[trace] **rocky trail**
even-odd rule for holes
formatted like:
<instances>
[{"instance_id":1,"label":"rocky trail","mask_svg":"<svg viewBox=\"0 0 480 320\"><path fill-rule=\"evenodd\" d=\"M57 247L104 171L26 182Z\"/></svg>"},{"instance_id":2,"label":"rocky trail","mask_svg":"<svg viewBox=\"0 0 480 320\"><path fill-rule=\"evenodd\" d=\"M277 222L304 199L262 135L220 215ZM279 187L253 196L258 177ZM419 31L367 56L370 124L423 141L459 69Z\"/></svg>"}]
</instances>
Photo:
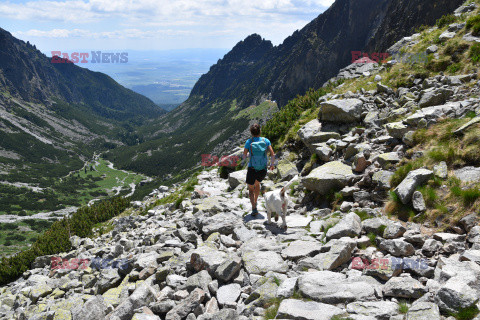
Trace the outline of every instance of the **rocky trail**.
<instances>
[{"instance_id":1,"label":"rocky trail","mask_svg":"<svg viewBox=\"0 0 480 320\"><path fill-rule=\"evenodd\" d=\"M412 223L427 210L426 200L417 188L434 179L441 190L452 177L464 184L480 183L480 169L469 166L450 168L442 161L412 169L394 186L390 181L402 159L417 159L425 155L423 150L408 151L414 144L414 131L429 128L446 119L463 119L474 114L470 121L452 130L459 134L480 123L480 84L475 73L454 76L440 75L427 78L412 75L413 87L394 90L381 83L383 66L374 68L358 62L341 71L338 77L361 78L376 74L376 89L325 95L318 102L320 107L318 115L298 130L296 144L281 151L278 167L263 183L264 190L279 188L297 174L302 179L289 190L291 201L287 217L288 230L284 231L276 223L268 224L262 198L258 199L260 214L254 218L249 214L250 204L244 181L246 170L232 172L223 180L215 167L201 172L191 197L175 204L154 205L158 200L174 194L175 190L162 186L144 200L135 202L128 215L113 219L114 229L96 238L71 237L72 251L53 256L38 257L20 279L0 288L0 319L148 320L287 319L311 320L348 319L361 320L480 319L480 227L477 213L467 214L448 226L442 226L440 220ZM403 220L385 213L385 205L393 193L401 204L411 207L415 216ZM414 45L419 35L403 39L395 45L397 49ZM445 37L454 37L464 26L453 26ZM339 196L337 206L332 206L327 200L335 192ZM475 4L459 8L459 14L475 10ZM318 160L313 164L306 164L313 154Z\"/></svg>"}]
</instances>

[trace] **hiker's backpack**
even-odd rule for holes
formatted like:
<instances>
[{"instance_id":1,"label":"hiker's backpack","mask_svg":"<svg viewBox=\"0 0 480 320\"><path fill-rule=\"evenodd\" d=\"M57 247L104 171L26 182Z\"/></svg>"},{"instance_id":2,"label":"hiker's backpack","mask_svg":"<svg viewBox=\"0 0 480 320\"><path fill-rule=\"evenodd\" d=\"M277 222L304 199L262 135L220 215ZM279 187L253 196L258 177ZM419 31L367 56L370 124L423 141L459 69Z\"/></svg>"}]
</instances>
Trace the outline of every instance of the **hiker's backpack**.
<instances>
[{"instance_id":1,"label":"hiker's backpack","mask_svg":"<svg viewBox=\"0 0 480 320\"><path fill-rule=\"evenodd\" d=\"M253 168L258 171L266 169L268 161L266 151L267 153L267 143L265 139L266 138L260 138L258 141L254 141L252 137L250 145L250 163Z\"/></svg>"}]
</instances>

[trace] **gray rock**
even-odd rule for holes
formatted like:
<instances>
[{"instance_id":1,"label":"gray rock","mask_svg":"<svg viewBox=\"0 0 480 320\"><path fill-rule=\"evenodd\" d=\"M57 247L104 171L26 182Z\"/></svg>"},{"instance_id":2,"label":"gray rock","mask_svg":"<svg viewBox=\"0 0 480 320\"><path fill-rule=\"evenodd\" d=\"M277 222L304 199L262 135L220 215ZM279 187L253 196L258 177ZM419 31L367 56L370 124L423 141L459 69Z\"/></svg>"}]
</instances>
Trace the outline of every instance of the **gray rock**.
<instances>
[{"instance_id":1,"label":"gray rock","mask_svg":"<svg viewBox=\"0 0 480 320\"><path fill-rule=\"evenodd\" d=\"M86 301L84 305L76 307L71 311L72 317L73 320L92 320L103 319L106 315L106 311L107 307L102 296L93 297Z\"/></svg>"},{"instance_id":2,"label":"gray rock","mask_svg":"<svg viewBox=\"0 0 480 320\"><path fill-rule=\"evenodd\" d=\"M301 275L298 280L298 291L305 297L320 302L332 304L351 302L358 300L375 300L375 288L368 282L359 280L354 282L349 282L344 274L328 271L318 271L316 272L308 272Z\"/></svg>"},{"instance_id":3,"label":"gray rock","mask_svg":"<svg viewBox=\"0 0 480 320\"><path fill-rule=\"evenodd\" d=\"M377 83L377 90L379 93L392 94L393 92L393 90L387 86L380 83Z\"/></svg>"},{"instance_id":4,"label":"gray rock","mask_svg":"<svg viewBox=\"0 0 480 320\"><path fill-rule=\"evenodd\" d=\"M373 317L373 319L388 320L392 316L398 314L398 306L395 302L387 301L373 301L369 302L354 302L347 305L346 309L349 314L354 314Z\"/></svg>"},{"instance_id":5,"label":"gray rock","mask_svg":"<svg viewBox=\"0 0 480 320\"><path fill-rule=\"evenodd\" d=\"M443 161L436 165L435 164L433 171L435 176L436 176L442 179L446 179L448 176L448 168L446 162Z\"/></svg>"},{"instance_id":6,"label":"gray rock","mask_svg":"<svg viewBox=\"0 0 480 320\"><path fill-rule=\"evenodd\" d=\"M132 320L161 320L161 318L159 316L151 314L143 313L135 313L133 317L132 316ZM187 316L187 320L190 320L189 316L188 318ZM195 320L195 319L196 318L192 319Z\"/></svg>"},{"instance_id":7,"label":"gray rock","mask_svg":"<svg viewBox=\"0 0 480 320\"><path fill-rule=\"evenodd\" d=\"M357 122L361 120L362 114L364 110L363 102L358 99L345 99L341 100L331 100L324 102L320 104L320 109L318 117L320 121L324 121L340 123L348 123Z\"/></svg>"},{"instance_id":8,"label":"gray rock","mask_svg":"<svg viewBox=\"0 0 480 320\"><path fill-rule=\"evenodd\" d=\"M158 265L158 260L160 256L156 251L151 251L153 252L142 253L138 255L136 260L133 266L137 269L144 269L150 267L157 267Z\"/></svg>"},{"instance_id":9,"label":"gray rock","mask_svg":"<svg viewBox=\"0 0 480 320\"><path fill-rule=\"evenodd\" d=\"M332 148L329 147L325 144L317 145L319 144L314 144L313 146L315 147L314 152L319 158L320 160L325 162L329 161L330 158L333 152Z\"/></svg>"},{"instance_id":10,"label":"gray rock","mask_svg":"<svg viewBox=\"0 0 480 320\"><path fill-rule=\"evenodd\" d=\"M312 144L313 142L311 139L315 134L321 131L322 126L318 119L314 119L307 123L302 127L299 129L297 133L300 138L307 146Z\"/></svg>"},{"instance_id":11,"label":"gray rock","mask_svg":"<svg viewBox=\"0 0 480 320\"><path fill-rule=\"evenodd\" d=\"M288 270L288 266L279 254L271 251L248 251L242 253L242 258L244 262L245 268L249 274L254 274L263 275L270 271L281 273L286 273Z\"/></svg>"},{"instance_id":12,"label":"gray rock","mask_svg":"<svg viewBox=\"0 0 480 320\"><path fill-rule=\"evenodd\" d=\"M427 54L429 54L434 53L438 51L438 46L434 45L430 46L426 49Z\"/></svg>"},{"instance_id":13,"label":"gray rock","mask_svg":"<svg viewBox=\"0 0 480 320\"><path fill-rule=\"evenodd\" d=\"M247 170L239 170L241 171L236 171L229 174L228 177L228 182L231 188L233 189L240 185L245 183L246 176L247 172Z\"/></svg>"},{"instance_id":14,"label":"gray rock","mask_svg":"<svg viewBox=\"0 0 480 320\"><path fill-rule=\"evenodd\" d=\"M176 288L182 286L186 283L187 279L187 278L177 274L171 274L167 276L166 280L166 284L171 287L174 288Z\"/></svg>"},{"instance_id":15,"label":"gray rock","mask_svg":"<svg viewBox=\"0 0 480 320\"><path fill-rule=\"evenodd\" d=\"M453 133L456 134L462 133L464 130L471 126L480 122L480 116L478 116L474 118L454 131ZM460 83L461 85L461 82Z\"/></svg>"},{"instance_id":16,"label":"gray rock","mask_svg":"<svg viewBox=\"0 0 480 320\"><path fill-rule=\"evenodd\" d=\"M290 298L294 293L296 285L297 285L298 277L293 277L295 278L289 278L283 281L278 288L276 294L277 297L284 298Z\"/></svg>"},{"instance_id":17,"label":"gray rock","mask_svg":"<svg viewBox=\"0 0 480 320\"><path fill-rule=\"evenodd\" d=\"M221 265L227 258L226 253L214 249L207 246L201 246L194 250L191 254L190 262L193 267L196 271L207 270L212 276L219 265Z\"/></svg>"},{"instance_id":18,"label":"gray rock","mask_svg":"<svg viewBox=\"0 0 480 320\"><path fill-rule=\"evenodd\" d=\"M444 104L449 97L453 94L453 90L449 89L442 88L436 89L438 88L429 88L431 89L424 90L422 94L421 98L418 104L420 108L424 108L427 107L440 105Z\"/></svg>"},{"instance_id":19,"label":"gray rock","mask_svg":"<svg viewBox=\"0 0 480 320\"><path fill-rule=\"evenodd\" d=\"M387 224L387 225L382 236L386 239L394 239L402 237L405 232L406 232L406 228L400 223L398 222L391 223L393 222L391 222Z\"/></svg>"},{"instance_id":20,"label":"gray rock","mask_svg":"<svg viewBox=\"0 0 480 320\"><path fill-rule=\"evenodd\" d=\"M117 270L118 269L106 269L101 272L98 280L96 284L96 291L98 294L102 294L108 290L112 288L117 287L120 283L122 279L119 274Z\"/></svg>"},{"instance_id":21,"label":"gray rock","mask_svg":"<svg viewBox=\"0 0 480 320\"><path fill-rule=\"evenodd\" d=\"M130 296L129 299L132 303L134 309L137 309L144 306L148 306L151 303L156 301L156 295L155 290L146 282L141 283Z\"/></svg>"},{"instance_id":22,"label":"gray rock","mask_svg":"<svg viewBox=\"0 0 480 320\"><path fill-rule=\"evenodd\" d=\"M434 239L427 239L424 243L422 247L422 253L428 257L430 257L432 256L439 250L443 247L442 243Z\"/></svg>"},{"instance_id":23,"label":"gray rock","mask_svg":"<svg viewBox=\"0 0 480 320\"><path fill-rule=\"evenodd\" d=\"M473 213L472 213L460 219L459 223L466 232L469 232L477 223L478 217L477 219L477 214Z\"/></svg>"},{"instance_id":24,"label":"gray rock","mask_svg":"<svg viewBox=\"0 0 480 320\"><path fill-rule=\"evenodd\" d=\"M168 312L164 320L180 320L185 318L199 306L203 301L205 297L205 292L197 287L195 290L191 292L187 299L185 299Z\"/></svg>"},{"instance_id":25,"label":"gray rock","mask_svg":"<svg viewBox=\"0 0 480 320\"><path fill-rule=\"evenodd\" d=\"M268 278L261 278L255 286L259 285L248 297L244 302L246 304L252 303L257 306L262 306L264 305L276 297L276 293L278 289L278 286L275 281L273 277ZM266 279L268 279L264 282L262 282Z\"/></svg>"},{"instance_id":26,"label":"gray rock","mask_svg":"<svg viewBox=\"0 0 480 320\"><path fill-rule=\"evenodd\" d=\"M156 314L162 315L163 316L171 310L176 305L174 301L172 300L166 300L162 301L156 302L150 305L150 309Z\"/></svg>"},{"instance_id":27,"label":"gray rock","mask_svg":"<svg viewBox=\"0 0 480 320\"><path fill-rule=\"evenodd\" d=\"M207 218L201 220L201 227L202 231L205 235L209 235L215 232L218 232L222 234L227 235L232 234L234 229L240 222L239 217L232 213L220 213Z\"/></svg>"},{"instance_id":28,"label":"gray rock","mask_svg":"<svg viewBox=\"0 0 480 320\"><path fill-rule=\"evenodd\" d=\"M437 303L441 310L448 312L457 312L461 309L470 307L475 304L478 300L478 296L476 291L469 286L468 284L458 277L453 277L446 282L438 291L435 297L435 302Z\"/></svg>"},{"instance_id":29,"label":"gray rock","mask_svg":"<svg viewBox=\"0 0 480 320\"><path fill-rule=\"evenodd\" d=\"M433 172L431 170L423 169L417 169L409 172L407 176L394 190L399 197L403 204L408 204L410 201L414 192L415 192L416 188L426 182L431 176Z\"/></svg>"},{"instance_id":30,"label":"gray rock","mask_svg":"<svg viewBox=\"0 0 480 320\"><path fill-rule=\"evenodd\" d=\"M418 212L425 212L426 210L426 206L422 193L419 191L415 191L412 196L412 204L414 209Z\"/></svg>"},{"instance_id":31,"label":"gray rock","mask_svg":"<svg viewBox=\"0 0 480 320\"><path fill-rule=\"evenodd\" d=\"M338 239L344 237L354 237L359 235L361 231L362 226L360 217L356 214L352 212L350 212L335 225L328 230L326 236L329 239Z\"/></svg>"},{"instance_id":32,"label":"gray rock","mask_svg":"<svg viewBox=\"0 0 480 320\"><path fill-rule=\"evenodd\" d=\"M218 302L221 306L226 305L231 305L235 303L239 297L241 293L241 287L239 284L233 283L234 284L225 285L220 287L217 292L217 298Z\"/></svg>"},{"instance_id":33,"label":"gray rock","mask_svg":"<svg viewBox=\"0 0 480 320\"><path fill-rule=\"evenodd\" d=\"M446 31L444 32L439 36L439 40L443 41L446 40L450 39L454 37L455 37L456 33L454 32L450 32Z\"/></svg>"},{"instance_id":34,"label":"gray rock","mask_svg":"<svg viewBox=\"0 0 480 320\"><path fill-rule=\"evenodd\" d=\"M373 233L377 235L383 236L385 230L389 222L387 219L383 218L371 218L369 219L365 219L362 223L362 228L367 234L369 233Z\"/></svg>"},{"instance_id":35,"label":"gray rock","mask_svg":"<svg viewBox=\"0 0 480 320\"><path fill-rule=\"evenodd\" d=\"M242 224L234 229L233 234L233 238L240 241L245 242L252 238L256 237L256 232L253 230L248 229Z\"/></svg>"},{"instance_id":36,"label":"gray rock","mask_svg":"<svg viewBox=\"0 0 480 320\"><path fill-rule=\"evenodd\" d=\"M480 168L471 167L471 166L469 167L465 167L454 171L454 175L459 179L460 179L462 183L475 183L480 182Z\"/></svg>"},{"instance_id":37,"label":"gray rock","mask_svg":"<svg viewBox=\"0 0 480 320\"><path fill-rule=\"evenodd\" d=\"M380 239L379 247L380 249L388 252L394 256L402 257L406 256L410 256L414 254L415 252L413 245L405 241L404 241L403 237L398 239Z\"/></svg>"},{"instance_id":38,"label":"gray rock","mask_svg":"<svg viewBox=\"0 0 480 320\"><path fill-rule=\"evenodd\" d=\"M218 266L215 272L215 277L219 279L220 280L227 282L231 280L238 272L241 269L242 265L242 259L237 256L232 256L231 259L228 259Z\"/></svg>"},{"instance_id":39,"label":"gray rock","mask_svg":"<svg viewBox=\"0 0 480 320\"><path fill-rule=\"evenodd\" d=\"M469 249L471 250L467 250L460 256L460 260L463 261L472 261L478 263L476 264L480 264L480 250L475 250Z\"/></svg>"},{"instance_id":40,"label":"gray rock","mask_svg":"<svg viewBox=\"0 0 480 320\"><path fill-rule=\"evenodd\" d=\"M389 171L384 170L380 170L380 171L375 172L373 176L372 175L372 180L378 187L379 188L385 190L389 190L391 187L390 180L394 173Z\"/></svg>"},{"instance_id":41,"label":"gray rock","mask_svg":"<svg viewBox=\"0 0 480 320\"><path fill-rule=\"evenodd\" d=\"M312 258L307 258L300 261L299 264L300 267L315 268L321 270L332 270L336 268L349 261L350 261L352 252L356 246L356 241L352 239L348 238L342 238L338 240L332 240L327 244L331 244L330 250L327 252L321 253L317 255Z\"/></svg>"},{"instance_id":42,"label":"gray rock","mask_svg":"<svg viewBox=\"0 0 480 320\"><path fill-rule=\"evenodd\" d=\"M400 162L400 158L397 152L387 152L389 153L384 153L379 155L375 158L377 162L381 165L382 168L385 168L389 166L397 163Z\"/></svg>"},{"instance_id":43,"label":"gray rock","mask_svg":"<svg viewBox=\"0 0 480 320\"><path fill-rule=\"evenodd\" d=\"M295 260L300 258L314 255L320 252L322 247L322 243L315 241L308 241L298 240L290 243L287 248L282 251L282 255L288 259Z\"/></svg>"},{"instance_id":44,"label":"gray rock","mask_svg":"<svg viewBox=\"0 0 480 320\"><path fill-rule=\"evenodd\" d=\"M295 165L291 162L285 159L282 159L278 161L277 168L277 175L281 182L282 181L290 180L295 176L299 174L299 173Z\"/></svg>"},{"instance_id":45,"label":"gray rock","mask_svg":"<svg viewBox=\"0 0 480 320\"><path fill-rule=\"evenodd\" d=\"M333 161L325 164L313 170L307 176L302 178L302 183L307 190L315 191L323 195L324 195L331 191L332 189L337 190L342 189L347 183L348 177L353 174L351 167L344 164L338 161Z\"/></svg>"},{"instance_id":46,"label":"gray rock","mask_svg":"<svg viewBox=\"0 0 480 320\"><path fill-rule=\"evenodd\" d=\"M440 312L438 307L435 303L422 301L416 301L410 307L406 315L406 320L441 320Z\"/></svg>"},{"instance_id":47,"label":"gray rock","mask_svg":"<svg viewBox=\"0 0 480 320\"><path fill-rule=\"evenodd\" d=\"M399 298L410 298L417 299L424 295L428 290L417 280L413 278L409 277L394 277L388 280L383 289L384 296L389 296Z\"/></svg>"},{"instance_id":48,"label":"gray rock","mask_svg":"<svg viewBox=\"0 0 480 320\"><path fill-rule=\"evenodd\" d=\"M401 122L392 122L394 123L389 123L385 125L389 135L393 137L401 140L403 137L409 130L408 126L404 124Z\"/></svg>"},{"instance_id":49,"label":"gray rock","mask_svg":"<svg viewBox=\"0 0 480 320\"><path fill-rule=\"evenodd\" d=\"M222 320L226 319L231 320L246 320L241 318L240 318L238 314L235 310L231 309L223 309L221 310L216 312L212 314L203 314L198 317L197 320Z\"/></svg>"},{"instance_id":50,"label":"gray rock","mask_svg":"<svg viewBox=\"0 0 480 320\"><path fill-rule=\"evenodd\" d=\"M210 275L207 270L203 270L187 278L187 280L185 284L185 288L189 291L193 291L196 288L200 288L204 291L208 292L208 285L212 280L211 276Z\"/></svg>"},{"instance_id":51,"label":"gray rock","mask_svg":"<svg viewBox=\"0 0 480 320\"><path fill-rule=\"evenodd\" d=\"M310 301L306 301L290 299L284 299L280 304L277 315L276 319L287 319L310 320L328 320L337 317L346 316L346 312L337 307L331 305Z\"/></svg>"}]
</instances>

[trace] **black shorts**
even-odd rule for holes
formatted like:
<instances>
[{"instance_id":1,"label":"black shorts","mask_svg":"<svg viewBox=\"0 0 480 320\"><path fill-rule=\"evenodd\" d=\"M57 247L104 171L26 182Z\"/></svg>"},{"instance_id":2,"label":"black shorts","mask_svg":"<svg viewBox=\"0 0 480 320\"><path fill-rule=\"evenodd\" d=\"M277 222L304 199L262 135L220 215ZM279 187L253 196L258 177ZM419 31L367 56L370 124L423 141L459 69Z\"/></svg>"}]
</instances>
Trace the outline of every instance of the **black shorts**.
<instances>
[{"instance_id":1,"label":"black shorts","mask_svg":"<svg viewBox=\"0 0 480 320\"><path fill-rule=\"evenodd\" d=\"M248 167L246 179L246 183L249 185L254 185L256 180L260 182L265 178L267 174L267 170L266 169L258 171L256 170L252 167Z\"/></svg>"}]
</instances>

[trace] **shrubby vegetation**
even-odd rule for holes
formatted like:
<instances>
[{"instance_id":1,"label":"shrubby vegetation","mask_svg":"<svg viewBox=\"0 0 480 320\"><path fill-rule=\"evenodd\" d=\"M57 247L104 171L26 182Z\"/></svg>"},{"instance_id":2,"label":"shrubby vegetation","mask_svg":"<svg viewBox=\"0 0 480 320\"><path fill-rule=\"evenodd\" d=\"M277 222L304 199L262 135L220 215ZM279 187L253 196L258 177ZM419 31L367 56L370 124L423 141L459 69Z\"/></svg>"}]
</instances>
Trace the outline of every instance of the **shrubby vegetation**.
<instances>
[{"instance_id":1,"label":"shrubby vegetation","mask_svg":"<svg viewBox=\"0 0 480 320\"><path fill-rule=\"evenodd\" d=\"M323 88L316 90L311 89L303 96L298 96L292 100L270 119L262 129L262 135L268 137L272 144L279 142L280 139L285 136L290 129L296 122L304 111L310 109L317 107L317 102L319 98L329 92L329 89Z\"/></svg>"},{"instance_id":2,"label":"shrubby vegetation","mask_svg":"<svg viewBox=\"0 0 480 320\"><path fill-rule=\"evenodd\" d=\"M122 212L130 206L130 199L117 197L97 203L89 207L82 207L70 217L54 222L35 242L30 248L9 258L3 257L0 264L0 286L13 281L30 268L32 263L36 257L55 254L68 251L71 249L70 237L74 235L82 237L88 237L93 235L92 227L96 224L109 220Z\"/></svg>"}]
</instances>

